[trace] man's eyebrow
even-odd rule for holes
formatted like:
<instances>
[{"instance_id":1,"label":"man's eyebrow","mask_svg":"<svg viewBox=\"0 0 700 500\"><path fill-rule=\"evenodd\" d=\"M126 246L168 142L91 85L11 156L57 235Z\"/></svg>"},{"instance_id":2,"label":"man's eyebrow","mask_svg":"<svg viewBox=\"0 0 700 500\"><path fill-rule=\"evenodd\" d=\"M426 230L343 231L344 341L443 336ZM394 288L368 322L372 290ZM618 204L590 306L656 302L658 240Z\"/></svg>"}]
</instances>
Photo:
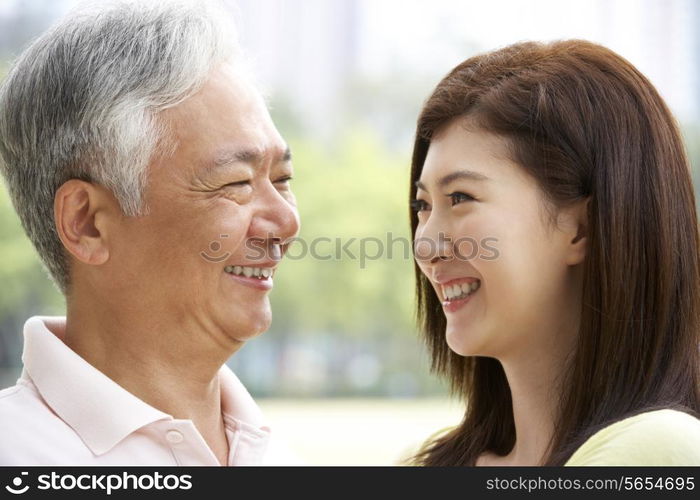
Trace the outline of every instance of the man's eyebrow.
<instances>
[{"instance_id":1,"label":"man's eyebrow","mask_svg":"<svg viewBox=\"0 0 700 500\"><path fill-rule=\"evenodd\" d=\"M464 179L478 181L483 181L490 180L490 178L481 173L469 170L458 170L442 177L437 183L439 187L443 188L456 181ZM416 187L427 192L427 187L420 181L415 182Z\"/></svg>"},{"instance_id":2,"label":"man's eyebrow","mask_svg":"<svg viewBox=\"0 0 700 500\"><path fill-rule=\"evenodd\" d=\"M288 147L287 147L284 152L280 159L280 162L288 162L292 160L292 156L291 149Z\"/></svg>"},{"instance_id":3,"label":"man's eyebrow","mask_svg":"<svg viewBox=\"0 0 700 500\"><path fill-rule=\"evenodd\" d=\"M211 165L213 168L225 166L229 164L235 163L260 164L266 156L266 151L259 149L230 149L224 150L218 153ZM274 163L285 163L291 161L292 156L290 148L286 147L282 154L277 156Z\"/></svg>"}]
</instances>

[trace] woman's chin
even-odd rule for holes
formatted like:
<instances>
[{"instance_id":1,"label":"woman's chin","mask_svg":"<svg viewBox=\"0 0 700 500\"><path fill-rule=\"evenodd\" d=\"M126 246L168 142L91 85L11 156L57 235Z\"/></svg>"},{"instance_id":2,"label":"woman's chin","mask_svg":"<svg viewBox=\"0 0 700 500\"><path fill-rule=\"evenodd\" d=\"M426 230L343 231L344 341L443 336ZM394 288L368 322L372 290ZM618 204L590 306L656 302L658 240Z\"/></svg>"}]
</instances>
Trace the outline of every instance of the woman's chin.
<instances>
[{"instance_id":1,"label":"woman's chin","mask_svg":"<svg viewBox=\"0 0 700 500\"><path fill-rule=\"evenodd\" d=\"M476 344L476 340L478 336L474 330L470 331L466 329L453 326L448 324L446 332L446 341L449 348L456 354L462 356L473 356L482 355L482 350Z\"/></svg>"},{"instance_id":2,"label":"woman's chin","mask_svg":"<svg viewBox=\"0 0 700 500\"><path fill-rule=\"evenodd\" d=\"M471 354L469 348L469 344L468 340L464 338L466 336L464 331L457 332L452 329L448 326L446 334L446 341L449 348L456 354L463 356L467 356Z\"/></svg>"}]
</instances>

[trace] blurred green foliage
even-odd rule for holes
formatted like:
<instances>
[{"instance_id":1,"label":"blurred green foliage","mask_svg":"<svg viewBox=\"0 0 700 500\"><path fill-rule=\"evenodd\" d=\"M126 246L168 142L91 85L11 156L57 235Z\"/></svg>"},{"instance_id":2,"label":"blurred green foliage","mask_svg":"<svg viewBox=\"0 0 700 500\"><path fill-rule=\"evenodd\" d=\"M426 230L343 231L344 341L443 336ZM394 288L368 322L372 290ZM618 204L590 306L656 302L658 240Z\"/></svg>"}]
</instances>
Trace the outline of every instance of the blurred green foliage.
<instances>
[{"instance_id":1,"label":"blurred green foliage","mask_svg":"<svg viewBox=\"0 0 700 500\"><path fill-rule=\"evenodd\" d=\"M276 277L276 284L272 297L276 318L285 328L310 332L322 330L350 333L357 336L412 332L411 309L413 272L407 211L408 181L407 155L391 155L369 132L355 131L344 138L337 147L326 149L309 141L290 139L295 171L292 187L297 199L302 223L299 240L291 245L286 259ZM387 239L393 239L392 258L388 256ZM316 255L310 255L313 246Z\"/></svg>"},{"instance_id":2,"label":"blurred green foliage","mask_svg":"<svg viewBox=\"0 0 700 500\"><path fill-rule=\"evenodd\" d=\"M47 276L33 247L23 230L12 205L4 183L0 193L0 263L0 318L4 318L19 311L25 311L32 306L36 308L34 313L46 313L51 314L59 311L63 303L63 299Z\"/></svg>"}]
</instances>

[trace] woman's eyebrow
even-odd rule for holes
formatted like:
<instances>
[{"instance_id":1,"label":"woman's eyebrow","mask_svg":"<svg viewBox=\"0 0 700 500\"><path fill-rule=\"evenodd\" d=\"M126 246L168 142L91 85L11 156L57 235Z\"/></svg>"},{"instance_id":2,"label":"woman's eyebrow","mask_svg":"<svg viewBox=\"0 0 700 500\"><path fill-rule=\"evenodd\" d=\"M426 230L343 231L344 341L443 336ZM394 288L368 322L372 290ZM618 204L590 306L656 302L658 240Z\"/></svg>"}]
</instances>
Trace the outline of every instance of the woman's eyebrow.
<instances>
[{"instance_id":1,"label":"woman's eyebrow","mask_svg":"<svg viewBox=\"0 0 700 500\"><path fill-rule=\"evenodd\" d=\"M443 188L456 181L457 180L465 179L477 181L484 181L491 180L490 178L481 173L469 170L459 170L446 175L439 179L438 184L439 187ZM416 181L415 186L421 190L428 191L424 184L420 181Z\"/></svg>"}]
</instances>

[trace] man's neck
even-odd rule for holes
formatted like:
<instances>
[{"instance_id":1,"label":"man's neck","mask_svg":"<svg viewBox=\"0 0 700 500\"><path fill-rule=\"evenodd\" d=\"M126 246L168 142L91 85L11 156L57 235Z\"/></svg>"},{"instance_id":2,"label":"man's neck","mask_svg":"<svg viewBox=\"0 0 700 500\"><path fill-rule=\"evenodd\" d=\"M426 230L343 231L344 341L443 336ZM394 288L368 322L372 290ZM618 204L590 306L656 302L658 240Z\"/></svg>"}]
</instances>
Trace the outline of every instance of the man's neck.
<instances>
[{"instance_id":1,"label":"man's neck","mask_svg":"<svg viewBox=\"0 0 700 500\"><path fill-rule=\"evenodd\" d=\"M218 459L223 464L227 463L228 448L221 408L221 398L218 371L232 352L222 352L221 346L212 342L206 343L208 336L188 330L186 325L168 325L165 317L155 321L132 314L127 322L122 319L124 315L112 314L101 312L97 314L83 307L72 307L69 303L64 343L85 360L133 395L157 409L178 419L191 420Z\"/></svg>"}]
</instances>

